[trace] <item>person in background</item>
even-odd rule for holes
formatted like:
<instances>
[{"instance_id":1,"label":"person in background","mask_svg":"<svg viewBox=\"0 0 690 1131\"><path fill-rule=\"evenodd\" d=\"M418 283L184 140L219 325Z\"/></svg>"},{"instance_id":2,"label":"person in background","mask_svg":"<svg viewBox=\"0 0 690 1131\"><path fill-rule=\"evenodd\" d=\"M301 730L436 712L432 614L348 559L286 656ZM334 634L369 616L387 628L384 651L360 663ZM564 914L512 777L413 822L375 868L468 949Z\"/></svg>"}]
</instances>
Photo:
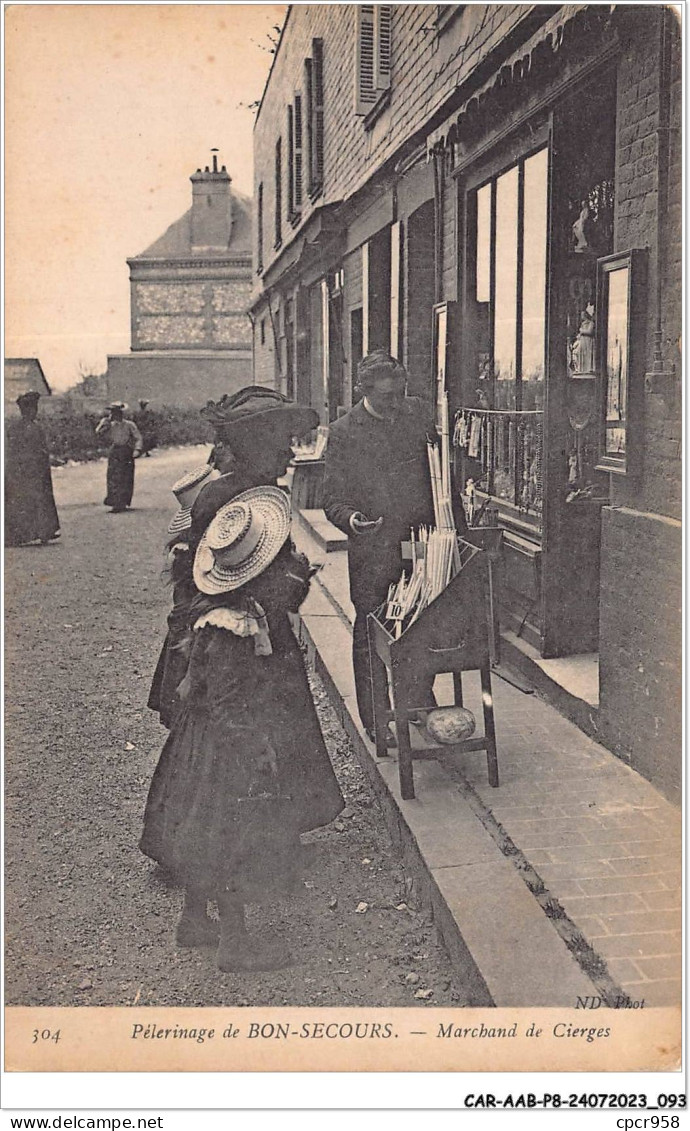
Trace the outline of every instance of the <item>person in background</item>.
<instances>
[{"instance_id":1,"label":"person in background","mask_svg":"<svg viewBox=\"0 0 690 1131\"><path fill-rule=\"evenodd\" d=\"M146 399L139 399L139 410L134 415L133 419L139 430L142 437L142 454L148 458L151 450L157 448L157 434L155 416L153 412L149 407L150 401Z\"/></svg>"},{"instance_id":2,"label":"person in background","mask_svg":"<svg viewBox=\"0 0 690 1131\"><path fill-rule=\"evenodd\" d=\"M43 430L36 420L40 393L30 390L16 398L21 418L7 421L5 439L5 546L16 546L37 541L44 545L59 536L60 524L54 499L48 446Z\"/></svg>"},{"instance_id":3,"label":"person in background","mask_svg":"<svg viewBox=\"0 0 690 1131\"><path fill-rule=\"evenodd\" d=\"M324 508L327 518L349 536L348 559L351 598L356 612L353 634L353 662L357 702L361 721L370 739L374 739L374 721L368 649L367 616L385 601L390 584L398 581L403 569L401 542L410 540L410 528L435 524L426 438L437 438L430 405L418 398L406 396L407 373L401 362L379 349L364 357L358 367L358 380L363 396L347 414L331 424L325 461ZM420 680L417 689L418 708L435 706L431 684ZM457 507L456 522L459 534L467 530L461 504ZM387 745L396 745L392 734L387 732Z\"/></svg>"},{"instance_id":4,"label":"person in background","mask_svg":"<svg viewBox=\"0 0 690 1131\"><path fill-rule=\"evenodd\" d=\"M142 438L138 428L132 420L125 419L124 415L127 405L122 402L114 402L108 407L109 415L101 419L95 428L97 435L106 437L110 444L107 468L107 492L104 505L111 508L111 513L121 513L131 505L134 486L134 459L140 455L142 450Z\"/></svg>"}]
</instances>

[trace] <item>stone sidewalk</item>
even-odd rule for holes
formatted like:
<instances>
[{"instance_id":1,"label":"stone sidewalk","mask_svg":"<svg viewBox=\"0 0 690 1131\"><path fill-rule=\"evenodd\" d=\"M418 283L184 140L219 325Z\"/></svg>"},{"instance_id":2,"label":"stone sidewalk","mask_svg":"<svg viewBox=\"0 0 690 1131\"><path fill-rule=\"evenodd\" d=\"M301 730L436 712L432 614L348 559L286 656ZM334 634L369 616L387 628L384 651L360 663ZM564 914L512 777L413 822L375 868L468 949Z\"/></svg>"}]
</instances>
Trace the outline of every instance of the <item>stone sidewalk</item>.
<instances>
[{"instance_id":1,"label":"stone sidewalk","mask_svg":"<svg viewBox=\"0 0 690 1131\"><path fill-rule=\"evenodd\" d=\"M348 596L346 551L324 546L321 531L297 520L295 538L311 559L325 562L302 613L301 632L327 684L343 722L374 779L390 823L395 825L448 946L465 963L468 950L495 1005L575 1005L577 997L600 998L611 1005L644 1002L645 1007L681 1004L681 818L679 812L645 780L540 699L492 677L500 775L499 789L488 786L485 753L415 763L416 800L400 799L396 756L379 760L362 730L356 709L350 653L353 612ZM463 678L466 705L481 719L480 679L473 673ZM438 702L450 702L450 681L441 676L436 685Z\"/></svg>"}]
</instances>

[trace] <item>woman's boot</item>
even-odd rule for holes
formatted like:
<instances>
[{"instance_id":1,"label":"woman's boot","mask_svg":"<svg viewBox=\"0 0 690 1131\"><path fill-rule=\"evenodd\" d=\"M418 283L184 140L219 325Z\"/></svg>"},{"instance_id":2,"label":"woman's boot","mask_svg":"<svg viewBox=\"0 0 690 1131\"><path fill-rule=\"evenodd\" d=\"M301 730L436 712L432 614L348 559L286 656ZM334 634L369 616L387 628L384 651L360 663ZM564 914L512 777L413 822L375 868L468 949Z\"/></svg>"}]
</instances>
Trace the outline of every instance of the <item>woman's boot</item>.
<instances>
[{"instance_id":1,"label":"woman's boot","mask_svg":"<svg viewBox=\"0 0 690 1131\"><path fill-rule=\"evenodd\" d=\"M219 924L208 917L207 912L207 900L197 889L186 887L185 892L183 910L177 927L176 938L178 946L191 948L209 946L216 946L219 938Z\"/></svg>"},{"instance_id":2,"label":"woman's boot","mask_svg":"<svg viewBox=\"0 0 690 1131\"><path fill-rule=\"evenodd\" d=\"M222 972L243 972L262 971L281 968L289 964L289 956L283 944L277 939L268 941L249 935L246 929L244 914L244 904L237 896L226 892L218 901L221 924L221 933L217 956L217 965Z\"/></svg>"}]
</instances>

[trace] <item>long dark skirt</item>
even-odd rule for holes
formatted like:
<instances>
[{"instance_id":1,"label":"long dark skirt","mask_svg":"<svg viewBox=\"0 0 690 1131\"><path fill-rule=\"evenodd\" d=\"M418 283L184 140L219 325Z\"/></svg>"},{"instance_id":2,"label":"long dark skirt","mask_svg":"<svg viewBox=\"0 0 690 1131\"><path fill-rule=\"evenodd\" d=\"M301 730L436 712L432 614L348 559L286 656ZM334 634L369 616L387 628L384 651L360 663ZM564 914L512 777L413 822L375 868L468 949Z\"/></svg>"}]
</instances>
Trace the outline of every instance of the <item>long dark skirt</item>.
<instances>
[{"instance_id":1,"label":"long dark skirt","mask_svg":"<svg viewBox=\"0 0 690 1131\"><path fill-rule=\"evenodd\" d=\"M329 822L343 808L343 800L325 749L296 641L293 650L280 648L279 633L272 634L275 651L270 657L256 657L252 638L239 638L221 629L207 628L196 634L189 666L190 694L177 713L150 785L140 849L171 872L180 883L195 887L211 898L228 889L247 902L262 902L266 896L291 891L301 872L300 832Z\"/></svg>"},{"instance_id":2,"label":"long dark skirt","mask_svg":"<svg viewBox=\"0 0 690 1131\"><path fill-rule=\"evenodd\" d=\"M134 486L134 459L132 450L129 445L113 445L109 451L107 470L107 493L103 504L117 510L127 508L131 503Z\"/></svg>"},{"instance_id":3,"label":"long dark skirt","mask_svg":"<svg viewBox=\"0 0 690 1131\"><path fill-rule=\"evenodd\" d=\"M53 492L51 471L47 446L43 432L37 423L21 420L12 422L7 427L5 461L5 545L15 546L37 540L45 542L56 536L60 528Z\"/></svg>"}]
</instances>

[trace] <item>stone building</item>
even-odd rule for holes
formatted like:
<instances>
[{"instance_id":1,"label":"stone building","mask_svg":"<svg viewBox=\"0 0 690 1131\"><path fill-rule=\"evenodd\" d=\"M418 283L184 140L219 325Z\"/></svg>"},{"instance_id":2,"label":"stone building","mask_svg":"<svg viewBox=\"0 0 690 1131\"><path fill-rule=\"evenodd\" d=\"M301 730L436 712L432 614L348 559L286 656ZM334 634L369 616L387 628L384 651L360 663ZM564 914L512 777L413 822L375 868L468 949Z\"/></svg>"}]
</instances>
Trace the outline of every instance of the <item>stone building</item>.
<instances>
[{"instance_id":1,"label":"stone building","mask_svg":"<svg viewBox=\"0 0 690 1131\"><path fill-rule=\"evenodd\" d=\"M580 725L674 798L680 789L681 420L680 391L681 276L681 41L677 15L670 7L639 5L292 5L255 124L254 377L314 404L325 424L351 403L357 362L369 349L383 345L407 364L413 391L434 400L439 383L447 388L455 430L456 490L474 480L476 504L492 499L504 532L501 615L505 652Z\"/></svg>"},{"instance_id":2,"label":"stone building","mask_svg":"<svg viewBox=\"0 0 690 1131\"><path fill-rule=\"evenodd\" d=\"M206 400L237 389L251 381L251 327L247 313L251 287L251 203L231 188L231 179L224 165L219 169L215 150L211 166L192 174L192 207L144 252L128 260L131 295L131 353L108 357L108 384L110 396L132 402L143 396L156 404L203 404Z\"/></svg>"},{"instance_id":3,"label":"stone building","mask_svg":"<svg viewBox=\"0 0 690 1131\"><path fill-rule=\"evenodd\" d=\"M36 358L4 358L3 389L4 415L14 415L19 413L16 404L16 397L30 390L38 391L42 397L48 397L52 395L52 391L45 377L40 361Z\"/></svg>"}]
</instances>

